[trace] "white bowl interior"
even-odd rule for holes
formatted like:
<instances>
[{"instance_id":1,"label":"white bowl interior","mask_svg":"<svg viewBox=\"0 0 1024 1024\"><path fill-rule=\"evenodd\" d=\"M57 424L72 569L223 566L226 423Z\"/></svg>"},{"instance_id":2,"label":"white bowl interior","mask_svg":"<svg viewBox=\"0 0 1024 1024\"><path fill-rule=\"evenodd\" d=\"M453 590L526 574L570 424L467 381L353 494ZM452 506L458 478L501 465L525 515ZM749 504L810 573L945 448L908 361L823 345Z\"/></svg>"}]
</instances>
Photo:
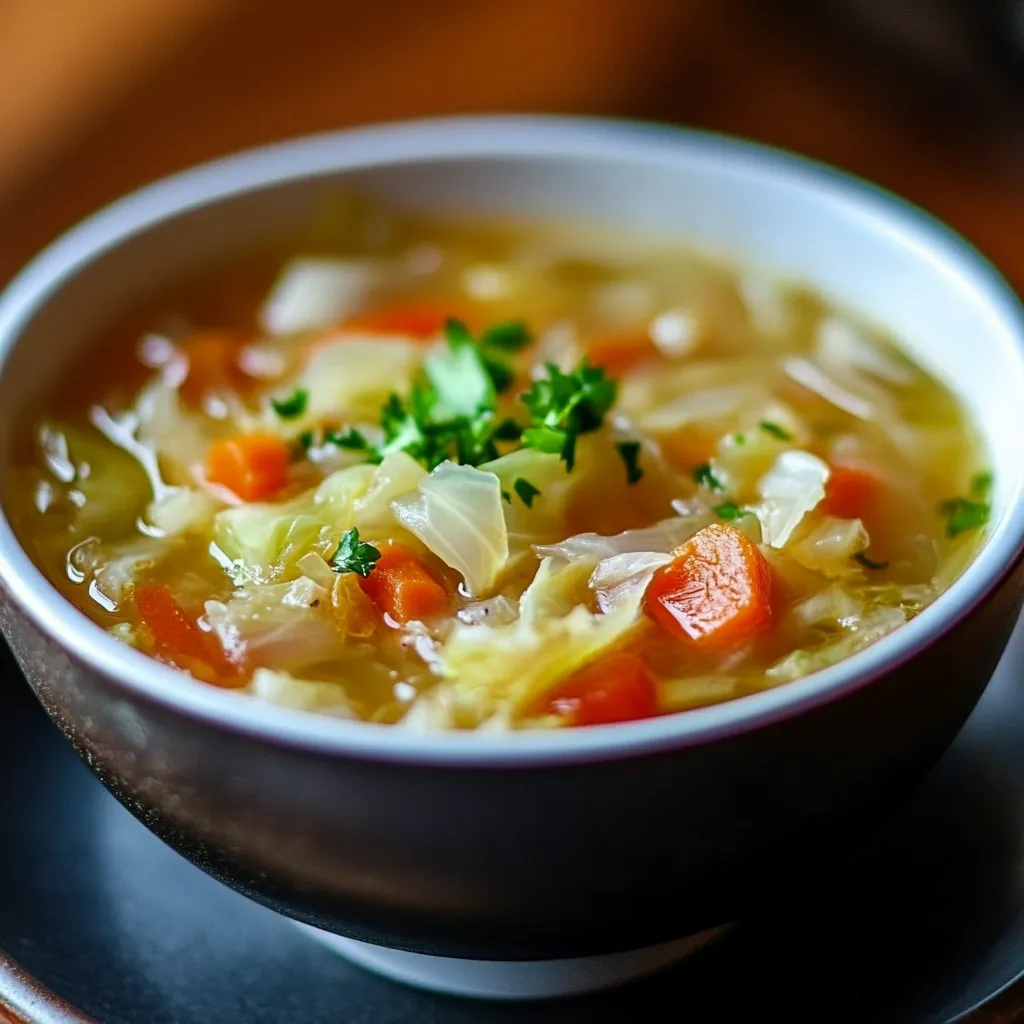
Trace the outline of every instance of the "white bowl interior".
<instances>
[{"instance_id":1,"label":"white bowl interior","mask_svg":"<svg viewBox=\"0 0 1024 1024\"><path fill-rule=\"evenodd\" d=\"M888 328L915 359L938 375L963 399L986 440L996 478L993 521L985 550L959 587L963 602L974 600L1022 544L1024 520L1020 499L1024 469L1024 331L1019 305L1001 279L967 244L915 209L827 169L747 144L691 133L550 119L495 119L392 126L316 138L247 154L179 176L120 202L65 237L30 266L0 303L0 461L8 452L13 428L70 357L133 304L203 267L289 229L343 183L355 185L403 208L465 216L548 218L650 234L808 284L822 294ZM932 609L878 646L894 654L940 624L941 614ZM853 659L866 668L883 656L869 651ZM816 676L841 678L849 669L840 666ZM786 700L777 693L744 700Z\"/></svg>"}]
</instances>

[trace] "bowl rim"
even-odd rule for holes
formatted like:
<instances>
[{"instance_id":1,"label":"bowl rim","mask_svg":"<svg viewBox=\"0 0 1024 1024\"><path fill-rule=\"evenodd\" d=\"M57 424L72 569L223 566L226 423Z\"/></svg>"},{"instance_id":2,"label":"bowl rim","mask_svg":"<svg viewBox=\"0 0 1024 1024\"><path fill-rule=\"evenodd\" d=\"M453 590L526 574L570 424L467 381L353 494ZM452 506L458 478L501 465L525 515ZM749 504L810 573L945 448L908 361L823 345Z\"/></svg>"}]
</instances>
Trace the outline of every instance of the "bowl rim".
<instances>
[{"instance_id":1,"label":"bowl rim","mask_svg":"<svg viewBox=\"0 0 1024 1024\"><path fill-rule=\"evenodd\" d=\"M765 179L797 179L804 188L872 223L967 285L989 309L1007 355L1024 372L1024 307L998 270L962 236L907 200L832 166L778 148L722 134L658 123L601 118L506 114L433 118L384 123L306 136L229 155L157 181L110 204L65 233L30 262L0 294L0 375L23 327L63 283L94 258L157 223L249 191L331 173L439 159L501 158L631 160L746 166L747 173ZM192 679L115 639L62 596L29 558L0 507L0 579L14 602L43 633L126 692L212 726L284 746L338 756L397 763L484 768L526 768L643 756L713 741L758 729L846 697L904 664L977 611L1024 557L1024 477L1021 473L976 558L952 586L906 625L843 661L791 683L713 706L636 722L582 729L481 734L477 732L416 733L385 725L348 721L272 705Z\"/></svg>"}]
</instances>

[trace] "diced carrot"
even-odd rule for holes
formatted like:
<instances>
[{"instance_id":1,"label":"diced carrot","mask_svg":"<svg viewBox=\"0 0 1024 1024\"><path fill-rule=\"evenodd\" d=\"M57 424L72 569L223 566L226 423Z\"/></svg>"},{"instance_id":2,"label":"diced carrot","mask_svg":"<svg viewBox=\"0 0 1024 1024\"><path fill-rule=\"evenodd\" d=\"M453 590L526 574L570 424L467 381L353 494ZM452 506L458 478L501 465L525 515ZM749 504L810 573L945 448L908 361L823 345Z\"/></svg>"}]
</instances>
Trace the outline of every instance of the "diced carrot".
<instances>
[{"instance_id":1,"label":"diced carrot","mask_svg":"<svg viewBox=\"0 0 1024 1024\"><path fill-rule=\"evenodd\" d=\"M166 586L159 584L148 584L134 588L134 601L140 617L151 633L159 650L171 663L209 682L217 682L223 685L238 685L244 681L239 668L230 661L214 636L201 630L195 620L190 618Z\"/></svg>"},{"instance_id":2,"label":"diced carrot","mask_svg":"<svg viewBox=\"0 0 1024 1024\"><path fill-rule=\"evenodd\" d=\"M604 366L610 376L620 376L642 362L659 355L657 348L646 332L636 331L596 337L587 345L587 358L592 366Z\"/></svg>"},{"instance_id":3,"label":"diced carrot","mask_svg":"<svg viewBox=\"0 0 1024 1024\"><path fill-rule=\"evenodd\" d=\"M584 726L619 723L651 717L658 712L656 684L642 661L636 656L625 653L613 653L604 656L580 670L560 685L547 699L546 710L551 713L570 717L573 725Z\"/></svg>"},{"instance_id":4,"label":"diced carrot","mask_svg":"<svg viewBox=\"0 0 1024 1024\"><path fill-rule=\"evenodd\" d=\"M183 351L188 361L187 374L180 387L182 398L194 405L199 403L205 394L217 389L234 389L244 383L245 376L237 360L244 338L234 332L218 330L206 330L192 335L183 343Z\"/></svg>"},{"instance_id":5,"label":"diced carrot","mask_svg":"<svg viewBox=\"0 0 1024 1024\"><path fill-rule=\"evenodd\" d=\"M424 564L416 555L401 544L391 544L381 547L381 555L368 577L359 579L359 585L381 612L399 623L415 620L425 620L442 614L447 610L449 599L447 591L430 573Z\"/></svg>"},{"instance_id":6,"label":"diced carrot","mask_svg":"<svg viewBox=\"0 0 1024 1024\"><path fill-rule=\"evenodd\" d=\"M271 435L253 434L215 441L211 446L208 455L206 474L209 481L226 487L244 501L258 501L272 496L286 485L290 456L289 448L284 441Z\"/></svg>"},{"instance_id":7,"label":"diced carrot","mask_svg":"<svg viewBox=\"0 0 1024 1024\"><path fill-rule=\"evenodd\" d=\"M667 632L705 647L728 645L760 631L771 622L771 573L767 562L754 543L734 527L723 524L711 524L673 552L673 560L656 572L645 594L645 608L648 615Z\"/></svg>"},{"instance_id":8,"label":"diced carrot","mask_svg":"<svg viewBox=\"0 0 1024 1024\"><path fill-rule=\"evenodd\" d=\"M827 514L846 519L869 518L878 498L881 484L878 477L866 469L850 466L836 466L831 468L830 476L826 484L826 493L821 508Z\"/></svg>"},{"instance_id":9,"label":"diced carrot","mask_svg":"<svg viewBox=\"0 0 1024 1024\"><path fill-rule=\"evenodd\" d=\"M465 319L465 311L457 309L450 305L424 301L391 306L369 311L347 321L342 325L347 329L378 334L406 335L422 340L429 340L441 334L446 320L450 317Z\"/></svg>"}]
</instances>

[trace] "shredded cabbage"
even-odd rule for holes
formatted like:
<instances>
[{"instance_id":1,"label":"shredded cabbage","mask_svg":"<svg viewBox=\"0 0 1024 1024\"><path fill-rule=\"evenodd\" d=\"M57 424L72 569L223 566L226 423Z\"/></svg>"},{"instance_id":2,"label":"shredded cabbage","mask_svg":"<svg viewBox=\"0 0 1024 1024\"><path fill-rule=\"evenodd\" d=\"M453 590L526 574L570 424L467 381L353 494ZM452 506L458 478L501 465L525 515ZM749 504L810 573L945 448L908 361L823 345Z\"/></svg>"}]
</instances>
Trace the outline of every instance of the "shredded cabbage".
<instances>
[{"instance_id":1,"label":"shredded cabbage","mask_svg":"<svg viewBox=\"0 0 1024 1024\"><path fill-rule=\"evenodd\" d=\"M860 519L843 519L825 515L812 530L791 545L787 553L801 565L830 577L841 577L857 570L857 566L852 560L853 556L867 549L869 542L868 534Z\"/></svg>"},{"instance_id":2,"label":"shredded cabbage","mask_svg":"<svg viewBox=\"0 0 1024 1024\"><path fill-rule=\"evenodd\" d=\"M841 587L834 584L817 592L794 607L793 614L803 627L819 626L838 627L845 629L857 629L863 609L861 603Z\"/></svg>"},{"instance_id":3,"label":"shredded cabbage","mask_svg":"<svg viewBox=\"0 0 1024 1024\"><path fill-rule=\"evenodd\" d=\"M419 497L395 500L391 506L396 518L430 550L463 576L468 595L475 598L491 589L508 561L509 548L500 483L493 473L446 461L419 482Z\"/></svg>"},{"instance_id":4,"label":"shredded cabbage","mask_svg":"<svg viewBox=\"0 0 1024 1024\"><path fill-rule=\"evenodd\" d=\"M893 350L888 350L870 339L860 330L845 320L830 316L823 319L818 328L816 348L816 355L824 367L838 371L858 371L867 373L891 385L906 386L913 384L918 375L910 363Z\"/></svg>"},{"instance_id":5,"label":"shredded cabbage","mask_svg":"<svg viewBox=\"0 0 1024 1024\"><path fill-rule=\"evenodd\" d=\"M603 559L596 567L590 577L589 584L597 596L598 605L602 612L612 611L622 601L640 600L657 569L671 561L673 556L660 552L643 551L623 553Z\"/></svg>"},{"instance_id":6,"label":"shredded cabbage","mask_svg":"<svg viewBox=\"0 0 1024 1024\"><path fill-rule=\"evenodd\" d=\"M571 562L588 561L595 563L619 555L645 552L667 553L689 540L694 534L714 520L711 510L696 502L691 505L681 505L683 514L663 520L650 527L625 531L617 535L605 536L594 533L577 534L558 543L534 546L534 552L540 557L556 558Z\"/></svg>"},{"instance_id":7,"label":"shredded cabbage","mask_svg":"<svg viewBox=\"0 0 1024 1024\"><path fill-rule=\"evenodd\" d=\"M588 581L594 562L590 561L565 562L548 557L542 560L533 579L521 596L519 604L521 621L529 627L542 623L547 619L564 617L574 608L584 603L587 597Z\"/></svg>"},{"instance_id":8,"label":"shredded cabbage","mask_svg":"<svg viewBox=\"0 0 1024 1024\"><path fill-rule=\"evenodd\" d=\"M287 672L299 670L325 661L353 656L346 648L344 638L332 621L329 595L323 587L304 576L290 582L247 587L236 591L226 602L208 600L205 605L205 621L230 657L256 664L270 665Z\"/></svg>"},{"instance_id":9,"label":"shredded cabbage","mask_svg":"<svg viewBox=\"0 0 1024 1024\"><path fill-rule=\"evenodd\" d=\"M807 512L814 509L824 497L830 470L827 464L816 456L800 450L786 450L777 457L771 469L759 482L758 491L762 502L753 508L761 524L763 541L771 547L782 549Z\"/></svg>"},{"instance_id":10,"label":"shredded cabbage","mask_svg":"<svg viewBox=\"0 0 1024 1024\"><path fill-rule=\"evenodd\" d=\"M361 309L381 273L380 267L367 260L312 258L299 258L286 265L258 313L261 329L272 335L287 335L330 326Z\"/></svg>"},{"instance_id":11,"label":"shredded cabbage","mask_svg":"<svg viewBox=\"0 0 1024 1024\"><path fill-rule=\"evenodd\" d=\"M310 710L345 718L358 718L357 714L344 687L338 683L297 679L287 673L262 668L255 670L248 689L251 694L258 699L280 706L304 710Z\"/></svg>"},{"instance_id":12,"label":"shredded cabbage","mask_svg":"<svg viewBox=\"0 0 1024 1024\"><path fill-rule=\"evenodd\" d=\"M515 714L525 711L555 684L629 636L639 621L639 599L621 602L611 614L595 614L578 605L565 616L532 621L525 616L511 625L496 627L457 624L441 652L441 669L452 695L455 716L467 725L479 725L501 712Z\"/></svg>"},{"instance_id":13,"label":"shredded cabbage","mask_svg":"<svg viewBox=\"0 0 1024 1024\"><path fill-rule=\"evenodd\" d=\"M790 682L841 661L893 631L907 620L902 608L880 607L863 617L854 630L837 641L815 650L798 649L774 664L765 673L769 685Z\"/></svg>"},{"instance_id":14,"label":"shredded cabbage","mask_svg":"<svg viewBox=\"0 0 1024 1024\"><path fill-rule=\"evenodd\" d=\"M659 705L664 711L671 712L685 711L726 701L738 696L739 679L726 675L698 676L660 682L658 687Z\"/></svg>"},{"instance_id":15,"label":"shredded cabbage","mask_svg":"<svg viewBox=\"0 0 1024 1024\"><path fill-rule=\"evenodd\" d=\"M151 502L146 511L146 519L156 529L169 536L181 534L206 532L210 527L220 504L207 492L191 488L182 487L170 490L160 498Z\"/></svg>"}]
</instances>

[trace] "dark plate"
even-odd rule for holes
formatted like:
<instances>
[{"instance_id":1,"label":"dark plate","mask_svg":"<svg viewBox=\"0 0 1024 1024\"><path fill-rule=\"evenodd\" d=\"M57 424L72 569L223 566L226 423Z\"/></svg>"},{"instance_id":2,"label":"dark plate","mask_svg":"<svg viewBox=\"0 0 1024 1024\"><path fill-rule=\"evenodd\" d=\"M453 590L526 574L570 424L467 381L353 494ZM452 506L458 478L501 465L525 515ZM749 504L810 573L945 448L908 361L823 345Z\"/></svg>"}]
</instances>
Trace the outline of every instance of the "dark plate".
<instances>
[{"instance_id":1,"label":"dark plate","mask_svg":"<svg viewBox=\"0 0 1024 1024\"><path fill-rule=\"evenodd\" d=\"M1024 697L1020 684L1024 664L1024 629L1018 628L1009 654L969 724L913 802L886 831L810 893L805 903L781 907L763 920L738 926L716 944L653 980L590 999L525 1006L476 1003L424 994L385 982L346 963L280 917L213 881L156 840L91 776L33 701L5 650L0 651L0 777L4 793L0 866L0 947L51 990L104 1024L472 1024L547 1024L763 1020L936 1024L957 1019L1016 979L1024 969ZM0 1005L25 1006L25 985L0 961Z\"/></svg>"}]
</instances>

